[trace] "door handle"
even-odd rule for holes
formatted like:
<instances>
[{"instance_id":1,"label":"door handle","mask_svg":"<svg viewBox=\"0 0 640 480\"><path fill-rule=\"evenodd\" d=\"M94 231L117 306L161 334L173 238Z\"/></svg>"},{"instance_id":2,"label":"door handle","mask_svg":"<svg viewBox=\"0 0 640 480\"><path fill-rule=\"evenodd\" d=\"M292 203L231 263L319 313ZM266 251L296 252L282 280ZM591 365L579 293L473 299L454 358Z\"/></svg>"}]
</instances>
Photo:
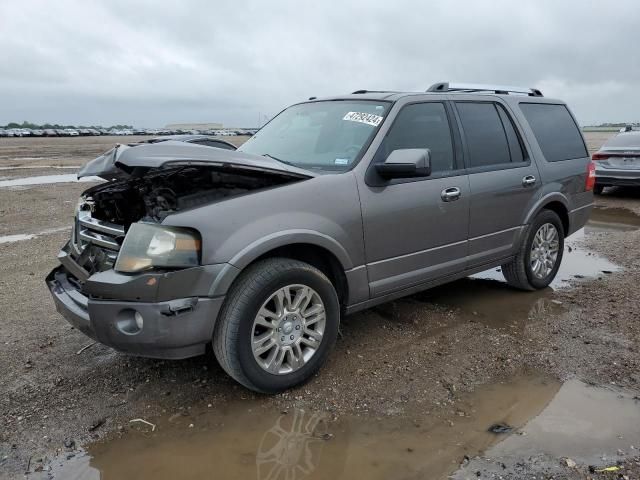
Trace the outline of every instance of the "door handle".
<instances>
[{"instance_id":1,"label":"door handle","mask_svg":"<svg viewBox=\"0 0 640 480\"><path fill-rule=\"evenodd\" d=\"M446 202L454 201L459 199L461 195L461 190L457 187L451 187L444 189L441 193L441 199Z\"/></svg>"},{"instance_id":2,"label":"door handle","mask_svg":"<svg viewBox=\"0 0 640 480\"><path fill-rule=\"evenodd\" d=\"M523 177L522 181L522 185L526 187L529 186L533 185L536 183L536 179L535 176L531 175L526 175L528 176Z\"/></svg>"}]
</instances>

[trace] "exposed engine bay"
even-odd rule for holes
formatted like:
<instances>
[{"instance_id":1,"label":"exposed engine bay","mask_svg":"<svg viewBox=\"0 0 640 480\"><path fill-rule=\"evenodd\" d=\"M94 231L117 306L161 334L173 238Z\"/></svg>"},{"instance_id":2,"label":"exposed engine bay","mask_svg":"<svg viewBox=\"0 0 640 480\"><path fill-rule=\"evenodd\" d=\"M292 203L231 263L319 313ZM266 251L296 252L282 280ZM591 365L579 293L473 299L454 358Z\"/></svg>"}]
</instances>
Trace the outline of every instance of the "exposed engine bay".
<instances>
[{"instance_id":1,"label":"exposed engine bay","mask_svg":"<svg viewBox=\"0 0 640 480\"><path fill-rule=\"evenodd\" d=\"M91 205L92 217L128 228L132 223L140 221L151 222L160 222L170 214L252 191L289 183L296 180L262 171L245 169L239 172L232 172L230 168L213 167L198 165L186 165L155 169L141 169L126 179L114 181L91 188L83 194L84 201Z\"/></svg>"}]
</instances>

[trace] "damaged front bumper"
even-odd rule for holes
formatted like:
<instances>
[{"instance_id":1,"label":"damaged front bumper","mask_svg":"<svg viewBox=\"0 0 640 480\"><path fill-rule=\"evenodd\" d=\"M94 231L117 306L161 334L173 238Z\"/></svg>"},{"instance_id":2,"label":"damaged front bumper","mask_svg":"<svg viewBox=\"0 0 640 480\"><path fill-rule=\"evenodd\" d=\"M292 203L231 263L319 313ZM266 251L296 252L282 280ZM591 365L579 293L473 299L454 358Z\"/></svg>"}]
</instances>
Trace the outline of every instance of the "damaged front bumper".
<instances>
[{"instance_id":1,"label":"damaged front bumper","mask_svg":"<svg viewBox=\"0 0 640 480\"><path fill-rule=\"evenodd\" d=\"M227 265L210 265L169 272L148 273L136 275L124 275L111 270L88 275L82 266L78 265L69 253L70 245L65 245L58 257L62 265L54 269L45 280L59 312L71 324L90 338L120 351L135 355L155 358L176 359L191 357L204 353L207 344L211 341L216 318L224 300L223 296L212 296L212 287Z\"/></svg>"}]
</instances>

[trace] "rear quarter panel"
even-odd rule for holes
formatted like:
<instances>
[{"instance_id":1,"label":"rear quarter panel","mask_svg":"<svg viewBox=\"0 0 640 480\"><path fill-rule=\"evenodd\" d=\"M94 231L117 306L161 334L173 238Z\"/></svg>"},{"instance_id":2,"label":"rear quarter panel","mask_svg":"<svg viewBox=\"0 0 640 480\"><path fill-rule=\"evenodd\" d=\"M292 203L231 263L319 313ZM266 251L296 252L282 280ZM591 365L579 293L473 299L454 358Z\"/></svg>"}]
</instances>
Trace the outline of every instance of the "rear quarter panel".
<instances>
[{"instance_id":1,"label":"rear quarter panel","mask_svg":"<svg viewBox=\"0 0 640 480\"><path fill-rule=\"evenodd\" d=\"M528 224L544 206L553 201L563 203L569 214L569 228L567 235L571 234L583 227L587 221L594 202L593 192L584 190L588 173L588 165L591 161L588 155L578 158L560 161L548 161L545 157L533 131L519 107L519 103L532 102L531 98L514 98L505 99L510 105L511 110L525 135L525 142L533 159L537 163L542 185L531 206L522 214L526 215L522 224ZM536 99L536 103L565 104L561 101L552 99ZM582 133L577 126L585 146L585 152L588 152ZM570 109L569 109L574 121L578 127L578 124Z\"/></svg>"}]
</instances>

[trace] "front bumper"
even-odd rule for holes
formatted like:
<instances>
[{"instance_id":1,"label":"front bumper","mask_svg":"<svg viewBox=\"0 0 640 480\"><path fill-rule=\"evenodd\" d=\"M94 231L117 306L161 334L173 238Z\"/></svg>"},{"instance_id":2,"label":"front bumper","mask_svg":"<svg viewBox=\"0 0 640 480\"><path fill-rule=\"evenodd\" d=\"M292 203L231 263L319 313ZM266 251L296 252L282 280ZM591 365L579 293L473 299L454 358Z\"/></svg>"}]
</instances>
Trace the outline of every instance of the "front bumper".
<instances>
[{"instance_id":1,"label":"front bumper","mask_svg":"<svg viewBox=\"0 0 640 480\"><path fill-rule=\"evenodd\" d=\"M187 296L182 298L162 300L156 300L162 294L155 289L154 301L139 301L97 298L85 295L81 289L75 276L67 269L73 260L64 256L64 263L49 274L46 281L58 311L68 322L89 337L101 343L123 352L146 357L169 359L180 359L202 354L212 338L214 326L223 301L224 297ZM93 283L93 290L97 285L104 287L105 292L110 292L127 289L130 293L132 285L127 286L117 274L113 276L114 281L111 290L105 282L104 275L96 274L87 280L82 289L91 283L91 279L97 275L100 281ZM136 311L142 317L141 329L136 322ZM191 284L192 291L198 290L197 285ZM132 278L132 282L140 280Z\"/></svg>"}]
</instances>

